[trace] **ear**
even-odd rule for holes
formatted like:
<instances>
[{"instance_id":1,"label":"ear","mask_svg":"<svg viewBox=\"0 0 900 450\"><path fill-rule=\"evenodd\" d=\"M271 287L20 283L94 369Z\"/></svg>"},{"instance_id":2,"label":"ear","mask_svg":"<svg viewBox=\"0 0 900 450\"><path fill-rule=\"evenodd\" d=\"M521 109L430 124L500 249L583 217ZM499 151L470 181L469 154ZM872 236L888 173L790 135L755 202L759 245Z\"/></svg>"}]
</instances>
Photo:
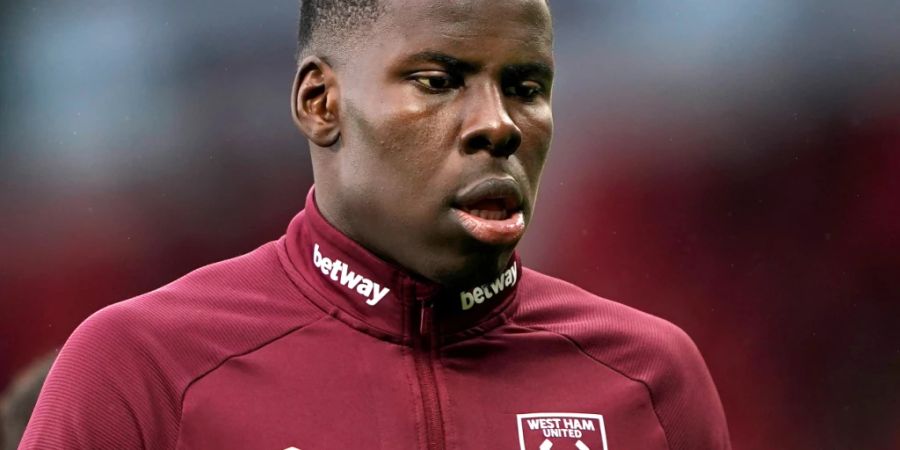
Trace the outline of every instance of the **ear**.
<instances>
[{"instance_id":1,"label":"ear","mask_svg":"<svg viewBox=\"0 0 900 450\"><path fill-rule=\"evenodd\" d=\"M293 85L291 99L291 105L293 120L300 130L315 144L321 147L329 147L335 144L340 136L340 130L338 118L338 108L339 92L334 71L328 63L316 56L308 56L299 64Z\"/></svg>"}]
</instances>

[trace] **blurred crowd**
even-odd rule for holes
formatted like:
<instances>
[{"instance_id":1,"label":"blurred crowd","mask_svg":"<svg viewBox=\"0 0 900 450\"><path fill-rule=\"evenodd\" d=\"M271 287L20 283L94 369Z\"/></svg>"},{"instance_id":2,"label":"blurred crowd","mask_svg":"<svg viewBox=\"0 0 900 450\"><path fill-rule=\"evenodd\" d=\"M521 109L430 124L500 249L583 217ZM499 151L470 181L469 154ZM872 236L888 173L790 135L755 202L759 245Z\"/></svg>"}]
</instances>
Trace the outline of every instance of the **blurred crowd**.
<instances>
[{"instance_id":1,"label":"blurred crowd","mask_svg":"<svg viewBox=\"0 0 900 450\"><path fill-rule=\"evenodd\" d=\"M893 1L843 2L829 0L624 1L570 0L554 2L557 72L554 94L556 134L533 225L520 249L525 264L576 283L600 295L664 317L685 329L703 351L722 396L736 449L900 449L900 445L900 201L900 5ZM296 2L278 0L262 4L234 1L33 1L0 4L0 307L0 391L23 392L13 378L36 363L38 373L79 322L101 307L160 286L198 266L240 254L279 236L301 205L312 181L305 141L291 123L288 105L294 62Z\"/></svg>"}]
</instances>

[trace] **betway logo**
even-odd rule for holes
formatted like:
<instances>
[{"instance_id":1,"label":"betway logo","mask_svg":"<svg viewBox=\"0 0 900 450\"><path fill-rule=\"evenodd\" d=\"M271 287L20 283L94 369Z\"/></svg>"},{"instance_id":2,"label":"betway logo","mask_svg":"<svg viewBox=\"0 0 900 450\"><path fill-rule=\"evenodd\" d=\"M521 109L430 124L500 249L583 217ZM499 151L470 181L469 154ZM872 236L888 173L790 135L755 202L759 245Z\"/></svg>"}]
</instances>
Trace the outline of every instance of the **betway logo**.
<instances>
[{"instance_id":1,"label":"betway logo","mask_svg":"<svg viewBox=\"0 0 900 450\"><path fill-rule=\"evenodd\" d=\"M476 304L480 304L496 295L515 284L517 280L517 267L515 261L513 265L499 275L492 283L480 286L460 293L461 304L462 310L467 310L471 308Z\"/></svg>"},{"instance_id":2,"label":"betway logo","mask_svg":"<svg viewBox=\"0 0 900 450\"><path fill-rule=\"evenodd\" d=\"M375 305L385 297L390 291L390 289L382 286L365 277L350 270L347 264L340 260L323 257L319 249L319 245L315 243L313 254L313 262L316 267L320 269L321 273L332 280L366 298L366 303L371 306Z\"/></svg>"}]
</instances>

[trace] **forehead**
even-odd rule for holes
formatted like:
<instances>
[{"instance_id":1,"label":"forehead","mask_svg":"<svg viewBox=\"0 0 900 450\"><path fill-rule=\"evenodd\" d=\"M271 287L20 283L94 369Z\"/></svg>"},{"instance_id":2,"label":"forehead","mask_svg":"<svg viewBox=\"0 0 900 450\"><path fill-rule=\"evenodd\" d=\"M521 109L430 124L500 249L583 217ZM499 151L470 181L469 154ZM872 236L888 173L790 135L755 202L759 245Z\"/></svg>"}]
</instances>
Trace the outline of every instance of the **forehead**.
<instances>
[{"instance_id":1,"label":"forehead","mask_svg":"<svg viewBox=\"0 0 900 450\"><path fill-rule=\"evenodd\" d=\"M521 57L552 59L552 21L546 0L386 0L386 11L376 25L374 39L382 41L379 45L387 45L399 50L403 48L412 51L414 47L442 48L464 53L476 50L486 54L496 54L503 52L529 53Z\"/></svg>"}]
</instances>

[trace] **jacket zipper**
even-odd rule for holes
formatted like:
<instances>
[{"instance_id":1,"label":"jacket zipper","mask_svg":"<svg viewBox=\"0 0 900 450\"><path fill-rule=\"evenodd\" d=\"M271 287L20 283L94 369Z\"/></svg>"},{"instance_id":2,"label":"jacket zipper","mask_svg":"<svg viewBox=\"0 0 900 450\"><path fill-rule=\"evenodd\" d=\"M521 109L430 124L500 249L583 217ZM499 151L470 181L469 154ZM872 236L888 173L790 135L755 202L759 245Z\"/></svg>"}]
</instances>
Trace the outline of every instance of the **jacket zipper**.
<instances>
[{"instance_id":1,"label":"jacket zipper","mask_svg":"<svg viewBox=\"0 0 900 450\"><path fill-rule=\"evenodd\" d=\"M433 323L433 309L432 304L423 302L421 306L418 331L414 336L414 360L422 399L425 418L426 448L430 450L444 450L444 436L443 423L433 363L437 356L437 338Z\"/></svg>"}]
</instances>

